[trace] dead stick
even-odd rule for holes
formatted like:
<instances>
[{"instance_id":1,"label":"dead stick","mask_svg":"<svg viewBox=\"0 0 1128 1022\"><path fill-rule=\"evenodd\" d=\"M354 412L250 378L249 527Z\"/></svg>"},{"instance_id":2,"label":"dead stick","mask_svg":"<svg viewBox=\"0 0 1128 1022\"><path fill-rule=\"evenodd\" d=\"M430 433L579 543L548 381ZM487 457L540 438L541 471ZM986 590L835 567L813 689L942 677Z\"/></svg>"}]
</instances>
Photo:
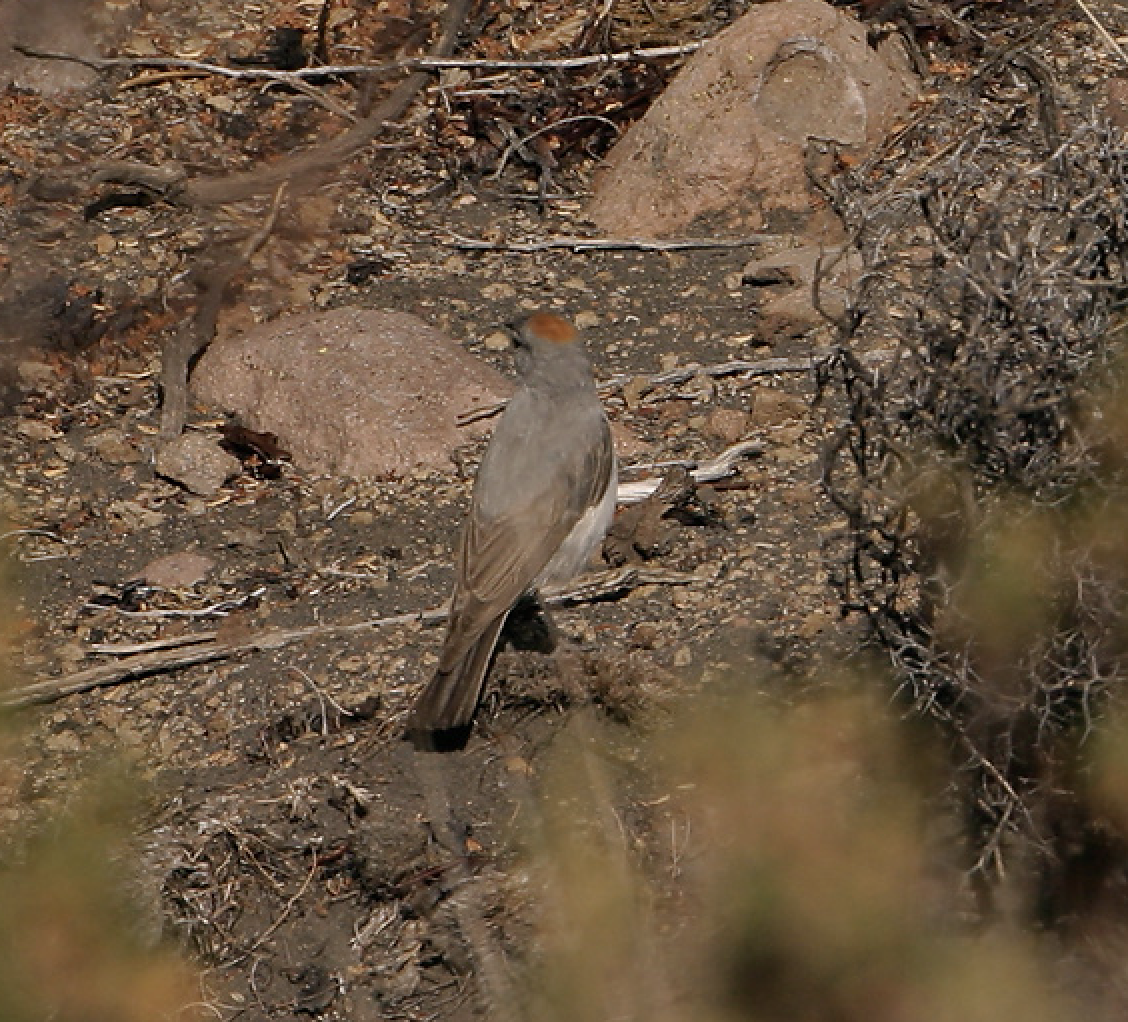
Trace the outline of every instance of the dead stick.
<instances>
[{"instance_id":1,"label":"dead stick","mask_svg":"<svg viewBox=\"0 0 1128 1022\"><path fill-rule=\"evenodd\" d=\"M456 58L440 53L375 65L359 64L323 65L290 71L234 68L212 63L172 57L87 57L65 52L43 50L15 42L12 48L25 56L37 59L67 61L101 71L119 68L147 68L191 71L235 79L254 80L269 79L285 82L329 75L382 75L405 71L430 72L448 69L493 70L583 70L640 61L673 58L689 55L701 47L702 43L635 49L606 54L535 60L520 60Z\"/></svg>"},{"instance_id":2,"label":"dead stick","mask_svg":"<svg viewBox=\"0 0 1128 1022\"><path fill-rule=\"evenodd\" d=\"M90 653L107 654L122 656L182 648L216 640L219 634L217 630L211 630L135 643L97 643L86 647Z\"/></svg>"},{"instance_id":3,"label":"dead stick","mask_svg":"<svg viewBox=\"0 0 1128 1022\"><path fill-rule=\"evenodd\" d=\"M688 366L640 378L649 386L663 386L681 384L701 375L715 378L733 375L759 376L810 371L818 360L833 354L833 349L819 349L810 355L796 358L778 357L755 361L739 360L704 366ZM492 416L504 409L506 401L499 401L469 409L456 417L456 425L461 427ZM603 397L611 394L639 377L621 374L600 383L597 387ZM862 361L868 363L885 361L893 356L890 352L880 350L862 355Z\"/></svg>"},{"instance_id":4,"label":"dead stick","mask_svg":"<svg viewBox=\"0 0 1128 1022\"><path fill-rule=\"evenodd\" d=\"M0 699L0 708L15 709L55 702L68 696L201 664L230 659L245 654L276 649L315 637L348 634L397 625L438 623L447 619L448 611L444 608L373 619L347 624L319 624L284 630L268 630L244 639L227 642L202 642L195 646L135 655L119 661L13 689ZM603 599L622 594L643 585L686 585L702 580L696 575L629 567L593 576L577 587L561 590L549 590L544 594L545 602L552 606Z\"/></svg>"},{"instance_id":5,"label":"dead stick","mask_svg":"<svg viewBox=\"0 0 1128 1022\"><path fill-rule=\"evenodd\" d=\"M650 387L684 383L699 375L714 377L742 374L754 376L809 371L818 354L794 359L780 357L752 362L741 360L710 366L681 368L649 376L642 376L643 381ZM461 427L492 416L504 409L507 401L499 401L469 409L456 417L456 425ZM637 377L618 375L597 385L600 392L604 397L614 393Z\"/></svg>"},{"instance_id":6,"label":"dead stick","mask_svg":"<svg viewBox=\"0 0 1128 1022\"><path fill-rule=\"evenodd\" d=\"M777 240L779 236L772 234L756 234L734 239L687 239L666 241L636 238L613 239L605 238L560 237L530 242L497 242L467 238L452 233L448 239L431 239L439 244L461 250L531 253L553 250L569 250L577 253L598 250L632 250L661 252L710 249L730 249L750 247Z\"/></svg>"}]
</instances>

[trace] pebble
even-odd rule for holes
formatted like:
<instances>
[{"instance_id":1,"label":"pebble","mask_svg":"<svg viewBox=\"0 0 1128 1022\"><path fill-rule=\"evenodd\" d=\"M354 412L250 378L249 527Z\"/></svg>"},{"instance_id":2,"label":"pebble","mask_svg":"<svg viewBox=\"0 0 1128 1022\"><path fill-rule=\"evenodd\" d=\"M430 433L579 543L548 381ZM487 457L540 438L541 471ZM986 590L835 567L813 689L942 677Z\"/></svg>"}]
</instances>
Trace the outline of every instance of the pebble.
<instances>
[{"instance_id":1,"label":"pebble","mask_svg":"<svg viewBox=\"0 0 1128 1022\"><path fill-rule=\"evenodd\" d=\"M168 589L186 589L203 580L215 566L215 561L211 558L191 549L166 555L153 561L143 568L139 574L148 584Z\"/></svg>"},{"instance_id":2,"label":"pebble","mask_svg":"<svg viewBox=\"0 0 1128 1022\"><path fill-rule=\"evenodd\" d=\"M492 332L483 339L482 344L488 350L498 352L507 351L511 346L510 336L503 330L497 330Z\"/></svg>"},{"instance_id":3,"label":"pebble","mask_svg":"<svg viewBox=\"0 0 1128 1022\"><path fill-rule=\"evenodd\" d=\"M240 473L242 466L238 459L221 449L215 441L200 433L187 433L161 446L156 454L156 471L161 475L183 486L191 492L201 496L211 496L217 493L226 481Z\"/></svg>"},{"instance_id":4,"label":"pebble","mask_svg":"<svg viewBox=\"0 0 1128 1022\"><path fill-rule=\"evenodd\" d=\"M805 399L783 392L765 387L756 393L750 417L751 423L755 427L773 426L807 416L809 405Z\"/></svg>"},{"instance_id":5,"label":"pebble","mask_svg":"<svg viewBox=\"0 0 1128 1022\"><path fill-rule=\"evenodd\" d=\"M17 429L20 435L32 440L43 441L56 438L60 436L59 432L50 423L38 420L27 420L19 422Z\"/></svg>"},{"instance_id":6,"label":"pebble","mask_svg":"<svg viewBox=\"0 0 1128 1022\"><path fill-rule=\"evenodd\" d=\"M516 295L516 290L513 285L506 282L496 282L485 286L482 290L483 297L489 300L494 301L513 299Z\"/></svg>"},{"instance_id":7,"label":"pebble","mask_svg":"<svg viewBox=\"0 0 1128 1022\"><path fill-rule=\"evenodd\" d=\"M749 423L747 413L740 409L724 408L717 408L712 411L707 418L705 425L705 429L707 433L727 443L734 443L740 440L747 432Z\"/></svg>"},{"instance_id":8,"label":"pebble","mask_svg":"<svg viewBox=\"0 0 1128 1022\"><path fill-rule=\"evenodd\" d=\"M85 444L97 454L102 461L110 465L121 465L135 463L142 460L142 455L129 441L120 430L109 430L89 438Z\"/></svg>"}]
</instances>

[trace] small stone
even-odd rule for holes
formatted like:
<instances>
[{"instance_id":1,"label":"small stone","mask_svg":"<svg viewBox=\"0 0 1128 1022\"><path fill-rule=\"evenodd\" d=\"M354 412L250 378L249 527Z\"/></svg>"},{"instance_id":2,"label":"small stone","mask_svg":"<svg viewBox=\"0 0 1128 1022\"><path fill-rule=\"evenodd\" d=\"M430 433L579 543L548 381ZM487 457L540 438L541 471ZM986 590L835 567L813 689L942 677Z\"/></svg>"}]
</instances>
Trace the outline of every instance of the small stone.
<instances>
[{"instance_id":1,"label":"small stone","mask_svg":"<svg viewBox=\"0 0 1128 1022\"><path fill-rule=\"evenodd\" d=\"M509 755L502 760L507 773L524 777L532 777L535 773L534 767L526 758L516 755Z\"/></svg>"},{"instance_id":2,"label":"small stone","mask_svg":"<svg viewBox=\"0 0 1128 1022\"><path fill-rule=\"evenodd\" d=\"M30 440L44 441L58 438L61 434L49 423L38 420L27 420L19 423L17 429L20 434Z\"/></svg>"},{"instance_id":3,"label":"small stone","mask_svg":"<svg viewBox=\"0 0 1128 1022\"><path fill-rule=\"evenodd\" d=\"M638 407L643 397L652 390L652 386L645 376L634 376L622 386L622 396L629 410L633 410Z\"/></svg>"},{"instance_id":4,"label":"small stone","mask_svg":"<svg viewBox=\"0 0 1128 1022\"><path fill-rule=\"evenodd\" d=\"M758 427L773 426L805 416L808 410L808 402L802 398L794 396L778 390L764 389L757 392L750 418L752 425Z\"/></svg>"},{"instance_id":5,"label":"small stone","mask_svg":"<svg viewBox=\"0 0 1128 1022\"><path fill-rule=\"evenodd\" d=\"M131 530L156 527L164 522L166 517L163 513L153 510L136 500L114 500L106 508L107 515L119 519L124 526Z\"/></svg>"},{"instance_id":6,"label":"small stone","mask_svg":"<svg viewBox=\"0 0 1128 1022\"><path fill-rule=\"evenodd\" d=\"M635 648L648 650L656 648L660 635L660 630L654 622L643 621L636 624L629 631L629 643Z\"/></svg>"},{"instance_id":7,"label":"small stone","mask_svg":"<svg viewBox=\"0 0 1128 1022\"><path fill-rule=\"evenodd\" d=\"M673 663L676 668L685 668L691 665L693 658L689 647L683 646L676 651L673 658Z\"/></svg>"},{"instance_id":8,"label":"small stone","mask_svg":"<svg viewBox=\"0 0 1128 1022\"><path fill-rule=\"evenodd\" d=\"M156 470L158 474L201 496L212 496L230 479L239 474L242 468L240 461L220 448L216 442L201 433L187 433L162 445L156 456Z\"/></svg>"},{"instance_id":9,"label":"small stone","mask_svg":"<svg viewBox=\"0 0 1128 1022\"><path fill-rule=\"evenodd\" d=\"M57 375L54 367L49 364L32 360L26 360L18 362L17 371L20 382L26 386L33 386L44 387L56 381Z\"/></svg>"},{"instance_id":10,"label":"small stone","mask_svg":"<svg viewBox=\"0 0 1128 1022\"><path fill-rule=\"evenodd\" d=\"M575 317L574 323L578 329L583 330L594 328L600 324L600 316L593 311L589 310L585 310L578 313Z\"/></svg>"},{"instance_id":11,"label":"small stone","mask_svg":"<svg viewBox=\"0 0 1128 1022\"><path fill-rule=\"evenodd\" d=\"M816 454L797 444L773 448L772 454L776 462L781 465L801 466L813 463L816 459Z\"/></svg>"},{"instance_id":12,"label":"small stone","mask_svg":"<svg viewBox=\"0 0 1128 1022\"><path fill-rule=\"evenodd\" d=\"M1124 131L1128 126L1128 78L1120 77L1109 78L1105 85L1106 95L1106 111L1109 118L1115 126Z\"/></svg>"},{"instance_id":13,"label":"small stone","mask_svg":"<svg viewBox=\"0 0 1128 1022\"><path fill-rule=\"evenodd\" d=\"M485 286L482 290L483 297L489 300L496 301L512 299L516 297L516 290L513 285L503 281L493 283Z\"/></svg>"},{"instance_id":14,"label":"small stone","mask_svg":"<svg viewBox=\"0 0 1128 1022\"><path fill-rule=\"evenodd\" d=\"M819 498L819 491L815 485L802 483L782 490L779 495L779 499L785 504L794 508L810 507L816 504Z\"/></svg>"},{"instance_id":15,"label":"small stone","mask_svg":"<svg viewBox=\"0 0 1128 1022\"><path fill-rule=\"evenodd\" d=\"M113 252L117 246L116 238L108 234L101 234L95 241L95 248L99 255L107 255Z\"/></svg>"},{"instance_id":16,"label":"small stone","mask_svg":"<svg viewBox=\"0 0 1128 1022\"><path fill-rule=\"evenodd\" d=\"M713 410L707 418L705 429L707 433L727 443L734 443L743 438L748 428L748 415L741 409L719 408Z\"/></svg>"},{"instance_id":17,"label":"small stone","mask_svg":"<svg viewBox=\"0 0 1128 1022\"><path fill-rule=\"evenodd\" d=\"M140 461L142 457L141 453L132 445L120 430L109 430L91 437L87 441L87 445L104 462L111 465L122 465L134 463Z\"/></svg>"},{"instance_id":18,"label":"small stone","mask_svg":"<svg viewBox=\"0 0 1128 1022\"><path fill-rule=\"evenodd\" d=\"M57 754L78 753L84 750L82 740L75 731L68 729L56 733L47 735L43 742L49 752Z\"/></svg>"},{"instance_id":19,"label":"small stone","mask_svg":"<svg viewBox=\"0 0 1128 1022\"><path fill-rule=\"evenodd\" d=\"M814 637L830 628L834 622L833 616L825 611L817 611L807 615L799 625L796 632L799 637L809 639Z\"/></svg>"},{"instance_id":20,"label":"small stone","mask_svg":"<svg viewBox=\"0 0 1128 1022\"><path fill-rule=\"evenodd\" d=\"M488 350L499 352L507 351L511 345L510 336L503 330L498 330L491 333L484 338L482 342L484 347Z\"/></svg>"},{"instance_id":21,"label":"small stone","mask_svg":"<svg viewBox=\"0 0 1128 1022\"><path fill-rule=\"evenodd\" d=\"M193 550L186 550L164 556L151 562L142 569L139 576L149 585L167 589L186 589L203 580L216 564L213 559Z\"/></svg>"}]
</instances>

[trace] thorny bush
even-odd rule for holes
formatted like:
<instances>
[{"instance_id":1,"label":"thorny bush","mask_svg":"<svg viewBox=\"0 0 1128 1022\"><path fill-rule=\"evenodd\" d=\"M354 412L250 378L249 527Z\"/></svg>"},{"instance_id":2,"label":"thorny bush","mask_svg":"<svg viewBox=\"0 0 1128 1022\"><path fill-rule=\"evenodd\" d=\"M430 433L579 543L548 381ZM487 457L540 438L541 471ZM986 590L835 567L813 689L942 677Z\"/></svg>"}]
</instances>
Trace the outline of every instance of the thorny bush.
<instances>
[{"instance_id":1,"label":"thorny bush","mask_svg":"<svg viewBox=\"0 0 1128 1022\"><path fill-rule=\"evenodd\" d=\"M848 522L846 550L835 576L845 610L864 614L914 709L942 723L957 757L960 800L969 822L969 869L979 891L989 896L1008 858L1037 879L1028 907L1053 922L1082 911L1069 880L1098 850L1124 846L1084 790L1085 744L1108 710L1124 671L1127 558L1120 552L1128 527L1125 484L1128 419L1117 411L1118 305L1126 294L1124 264L1128 249L1128 142L1112 127L1088 122L1061 139L1054 128L1056 104L1039 77L1027 91L1016 68L1002 66L961 100L949 100L901 135L905 160L862 167L836 185L831 198L854 231L866 264L834 355L818 369L819 395L839 426L825 453L824 486Z\"/></svg>"}]
</instances>

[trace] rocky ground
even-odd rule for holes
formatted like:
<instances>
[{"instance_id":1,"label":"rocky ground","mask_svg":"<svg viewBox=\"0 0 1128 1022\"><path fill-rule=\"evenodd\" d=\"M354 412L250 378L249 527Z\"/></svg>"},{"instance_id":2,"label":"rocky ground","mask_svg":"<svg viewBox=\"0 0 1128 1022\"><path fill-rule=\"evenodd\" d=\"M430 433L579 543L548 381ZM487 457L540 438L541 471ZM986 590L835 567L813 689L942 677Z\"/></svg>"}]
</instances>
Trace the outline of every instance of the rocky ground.
<instances>
[{"instance_id":1,"label":"rocky ground","mask_svg":"<svg viewBox=\"0 0 1128 1022\"><path fill-rule=\"evenodd\" d=\"M347 118L302 95L203 76L32 62L11 65L14 82L0 99L1 318L6 330L2 549L19 570L20 686L113 667L132 646L207 635L238 648L273 630L305 636L55 699L28 712L21 772L0 800L6 823L28 828L52 814L96 762L122 758L144 785L144 830L137 840L149 931L181 941L199 959L208 1017L473 1018L498 1012L497 966L531 955L531 892L521 852L552 746L577 729L599 737L616 780L614 810L641 857L664 858L677 820L659 780L631 771L629 749L657 730L685 694L764 684L769 673L798 689L859 652L859 629L840 618L826 568L843 524L819 492L820 453L834 418L810 412L814 385L802 359L834 340L830 326L794 337L764 333L744 250L472 252L458 249L451 237L530 239L591 233L583 213L592 170L608 139L590 140L562 158L545 200L537 166L514 159L499 176L472 166L449 75L425 91L400 126L347 162L329 181L284 201L270 236L242 269L218 320L221 335L285 312L349 305L411 311L507 372L508 357L486 341L516 310L558 306L583 327L599 377L638 380L609 394L608 413L634 441L626 466L709 458L745 438L761 448L681 508L658 507L619 540L618 557L654 573L649 582L556 609L556 621L574 641L560 656L502 652L468 749L437 760L416 755L398 735L409 702L436 662L442 631L405 617L442 606L479 446L467 444L461 469L376 481L310 476L283 462L276 472L255 463L209 498L155 475L162 345L196 298L189 271L246 241L264 222L270 199L206 207L143 197L92 208L108 192L81 171L88 157L179 163L195 172L250 169L286 150L343 131ZM147 4L137 11L109 6L95 34L103 52L173 53L209 59L260 52L280 25L315 20L319 4ZM333 8L337 58L387 59L436 13L385 3L377 32L354 5ZM634 8L619 28L624 44L675 45L714 31L742 5L685 5L685 18L646 28ZM473 52L496 56L510 36L549 49L565 14L552 5L509 4ZM1074 67L1079 40L1112 64L1084 16L1070 8L1036 44L1060 73ZM796 371L709 377L650 387L640 381L665 369L791 357ZM975 51L922 29L918 40L933 57L931 90L969 72ZM557 117L583 112L582 86L553 78L553 92L529 93L516 104L558 103ZM1092 65L1070 82L1078 111L1107 76ZM189 429L215 437L223 421L212 408L190 407ZM32 65L38 75L79 76L86 91L54 91L70 81L22 82ZM673 68L668 61L640 75L651 89ZM747 228L719 217L714 232L733 238ZM510 76L489 84L519 93L527 81ZM323 91L341 103L354 91L337 83Z\"/></svg>"}]
</instances>

